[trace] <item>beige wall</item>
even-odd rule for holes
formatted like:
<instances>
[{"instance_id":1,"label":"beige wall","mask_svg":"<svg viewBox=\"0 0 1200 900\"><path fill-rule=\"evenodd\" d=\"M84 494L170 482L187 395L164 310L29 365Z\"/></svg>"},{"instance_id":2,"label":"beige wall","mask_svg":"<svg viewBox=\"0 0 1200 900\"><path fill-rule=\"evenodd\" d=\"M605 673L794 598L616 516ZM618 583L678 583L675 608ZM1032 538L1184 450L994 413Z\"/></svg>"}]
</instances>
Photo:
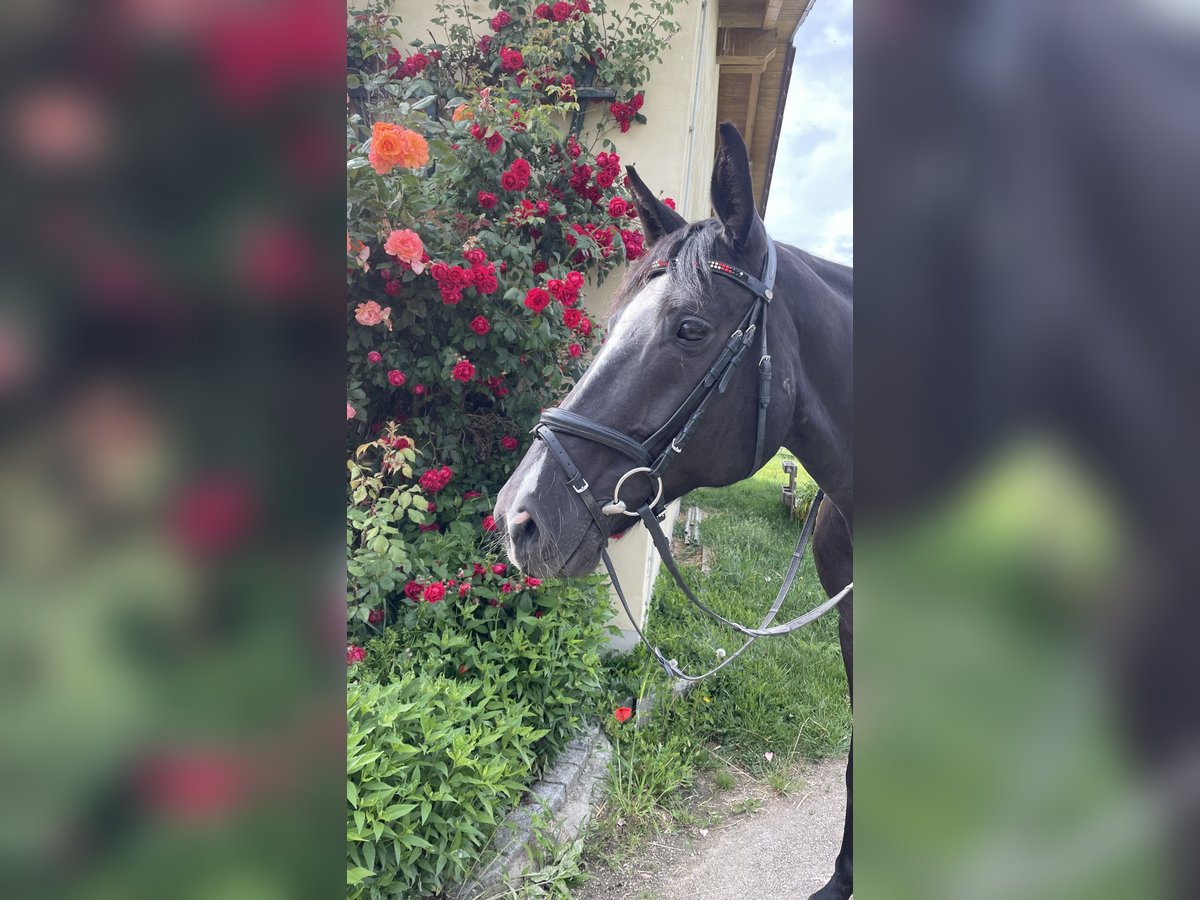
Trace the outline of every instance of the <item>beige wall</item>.
<instances>
[{"instance_id":1,"label":"beige wall","mask_svg":"<svg viewBox=\"0 0 1200 900\"><path fill-rule=\"evenodd\" d=\"M614 127L606 136L615 144L623 163L634 165L643 181L662 196L675 198L678 211L691 221L707 217L710 211L709 184L715 150L718 73L716 46L719 0L686 0L676 7L676 19L681 26L659 64L655 64L645 92L645 126L634 123L625 135ZM621 540L610 545L610 552L633 613L643 627L653 584L660 567L658 557L643 526L639 523ZM434 12L427 0L397 0L393 9L402 19L402 34L423 35ZM594 318L605 320L621 273L613 273L603 285L589 289L584 304ZM621 631L612 646L629 650L638 639L613 592L614 623ZM612 121L605 102L593 102L585 120L584 134L599 121ZM467 6L482 15L492 15L485 2L465 0ZM678 511L678 502L671 507L664 528L668 534ZM628 4L617 2L614 9L625 8Z\"/></svg>"}]
</instances>

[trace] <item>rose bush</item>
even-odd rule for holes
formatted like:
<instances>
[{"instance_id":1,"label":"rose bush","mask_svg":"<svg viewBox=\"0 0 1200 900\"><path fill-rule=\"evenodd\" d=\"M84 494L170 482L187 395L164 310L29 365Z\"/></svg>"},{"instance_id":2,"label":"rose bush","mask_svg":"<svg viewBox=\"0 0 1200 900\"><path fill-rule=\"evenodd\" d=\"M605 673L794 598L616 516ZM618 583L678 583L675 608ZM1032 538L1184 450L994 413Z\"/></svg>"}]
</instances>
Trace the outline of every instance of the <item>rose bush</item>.
<instances>
[{"instance_id":1,"label":"rose bush","mask_svg":"<svg viewBox=\"0 0 1200 900\"><path fill-rule=\"evenodd\" d=\"M372 528L352 528L352 556L391 526L410 559L424 535L452 531L482 539L493 494L527 446L529 429L539 413L576 380L601 332L586 307L586 288L643 251L643 240L622 176L620 156L602 135L615 124L607 117L581 140L563 129L577 107L576 80L597 77L629 99L638 95L653 60L673 30L665 3L609 23L604 4L579 0L543 11L499 10L489 19L439 6L442 41L415 41L403 52L398 21L377 7L360 13L350 31L350 86L357 96L348 119L348 409L354 409L350 437L359 465L393 488L410 482L378 437L405 438L414 454L410 464L445 472L444 482L414 478L427 502L413 501L386 522L362 497L352 503L357 516L382 520ZM387 591L351 573L351 637L362 638Z\"/></svg>"}]
</instances>

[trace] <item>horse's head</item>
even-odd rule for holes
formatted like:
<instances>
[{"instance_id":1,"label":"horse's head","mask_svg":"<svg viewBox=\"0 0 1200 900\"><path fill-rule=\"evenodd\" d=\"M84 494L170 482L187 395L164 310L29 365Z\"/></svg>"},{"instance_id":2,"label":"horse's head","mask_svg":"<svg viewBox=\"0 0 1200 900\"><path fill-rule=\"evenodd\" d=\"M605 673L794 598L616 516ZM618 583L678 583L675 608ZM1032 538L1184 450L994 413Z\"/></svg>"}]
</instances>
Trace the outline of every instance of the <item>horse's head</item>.
<instances>
[{"instance_id":1,"label":"horse's head","mask_svg":"<svg viewBox=\"0 0 1200 900\"><path fill-rule=\"evenodd\" d=\"M511 560L533 576L574 576L594 571L606 541L637 522L636 511L659 492L660 482L638 471L617 483L633 469L654 467L664 456L669 464L661 472L662 505L698 486L731 484L753 471L759 403L759 345L748 318L756 303L765 306L752 289L714 270L724 264L759 278L767 262L769 238L755 210L746 146L733 126L725 122L712 181L712 204L718 216L692 225L656 198L630 167L629 178L650 249L628 272L616 298L606 343L584 375L558 408L569 415L543 417L546 427L497 496L496 517ZM779 447L790 424L791 409L778 401L767 424L766 457ZM701 400L705 408L689 433L671 449ZM632 439L625 445L613 433Z\"/></svg>"}]
</instances>

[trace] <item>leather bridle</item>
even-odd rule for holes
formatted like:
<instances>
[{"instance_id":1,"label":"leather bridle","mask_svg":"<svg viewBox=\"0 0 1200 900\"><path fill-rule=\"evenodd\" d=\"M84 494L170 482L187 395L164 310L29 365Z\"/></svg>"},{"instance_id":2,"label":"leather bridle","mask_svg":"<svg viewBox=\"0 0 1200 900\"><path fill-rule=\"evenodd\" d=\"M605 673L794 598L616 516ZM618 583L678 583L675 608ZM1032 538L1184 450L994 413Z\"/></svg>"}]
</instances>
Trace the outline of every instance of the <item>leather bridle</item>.
<instances>
[{"instance_id":1,"label":"leather bridle","mask_svg":"<svg viewBox=\"0 0 1200 900\"><path fill-rule=\"evenodd\" d=\"M819 490L813 499L788 572L774 604L759 629L750 628L724 618L704 605L684 582L659 523L663 517L663 473L687 445L715 395L724 393L733 375L757 336L759 340L759 386L755 452L747 478L762 466L772 370L767 344L766 312L773 299L778 255L773 241L767 237L767 256L761 279L722 261L710 259L704 264L714 273L734 281L754 294L752 305L702 379L671 417L647 439L640 442L612 428L561 408L545 409L532 432L543 441L564 472L569 487L583 503L605 539L612 533L608 516L623 515L641 519L673 578L691 602L715 619L748 636L748 640L718 666L700 676L687 676L646 639L636 619L632 615L606 548L601 555L616 592L637 634L670 675L694 682L708 676L739 656L757 637L787 633L809 623L837 604L854 587L852 583L831 599L787 624L769 627L796 577L824 493ZM636 464L617 480L612 499L600 503L593 495L589 484L560 442L555 432L581 437L609 447L632 459ZM636 474L645 474L652 485L657 482L656 492L632 511L620 497L625 482ZM650 277L666 274L674 264L673 260L657 259L651 265Z\"/></svg>"}]
</instances>

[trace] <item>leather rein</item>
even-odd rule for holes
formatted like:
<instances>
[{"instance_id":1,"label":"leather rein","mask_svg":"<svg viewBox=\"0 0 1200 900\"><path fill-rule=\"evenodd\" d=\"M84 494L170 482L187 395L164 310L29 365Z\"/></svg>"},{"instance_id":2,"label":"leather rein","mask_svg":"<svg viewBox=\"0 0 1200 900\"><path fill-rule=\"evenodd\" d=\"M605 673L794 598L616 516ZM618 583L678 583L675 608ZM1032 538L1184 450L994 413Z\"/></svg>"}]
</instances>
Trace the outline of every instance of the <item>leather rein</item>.
<instances>
[{"instance_id":1,"label":"leather rein","mask_svg":"<svg viewBox=\"0 0 1200 900\"><path fill-rule=\"evenodd\" d=\"M569 487L586 507L603 536L612 533L608 516L623 515L641 519L674 581L694 605L717 621L748 637L741 647L709 671L697 676L688 675L649 642L630 609L606 546L601 556L619 600L639 637L669 675L691 682L706 678L737 658L758 637L786 634L807 625L837 605L853 589L853 583L808 612L782 625L771 625L790 590L811 537L823 493L819 488L809 508L788 572L771 607L760 626L753 628L731 621L706 606L685 583L660 524L664 515L662 474L686 446L715 395L724 393L733 375L758 336L760 353L757 425L754 458L748 477L762 467L772 371L767 345L766 312L772 300L777 266L777 250L768 236L766 261L761 279L721 261L709 259L706 264L710 271L734 281L754 294L753 304L705 375L666 423L642 443L616 430L564 409L545 409L532 432L543 441L565 473ZM556 431L603 444L629 457L637 464L618 479L611 499L600 502L592 495L592 489L559 440ZM644 473L652 486L657 482L656 492L632 512L620 496L627 479ZM650 278L668 273L674 262L660 258L651 264ZM664 447L655 457L653 447Z\"/></svg>"}]
</instances>

